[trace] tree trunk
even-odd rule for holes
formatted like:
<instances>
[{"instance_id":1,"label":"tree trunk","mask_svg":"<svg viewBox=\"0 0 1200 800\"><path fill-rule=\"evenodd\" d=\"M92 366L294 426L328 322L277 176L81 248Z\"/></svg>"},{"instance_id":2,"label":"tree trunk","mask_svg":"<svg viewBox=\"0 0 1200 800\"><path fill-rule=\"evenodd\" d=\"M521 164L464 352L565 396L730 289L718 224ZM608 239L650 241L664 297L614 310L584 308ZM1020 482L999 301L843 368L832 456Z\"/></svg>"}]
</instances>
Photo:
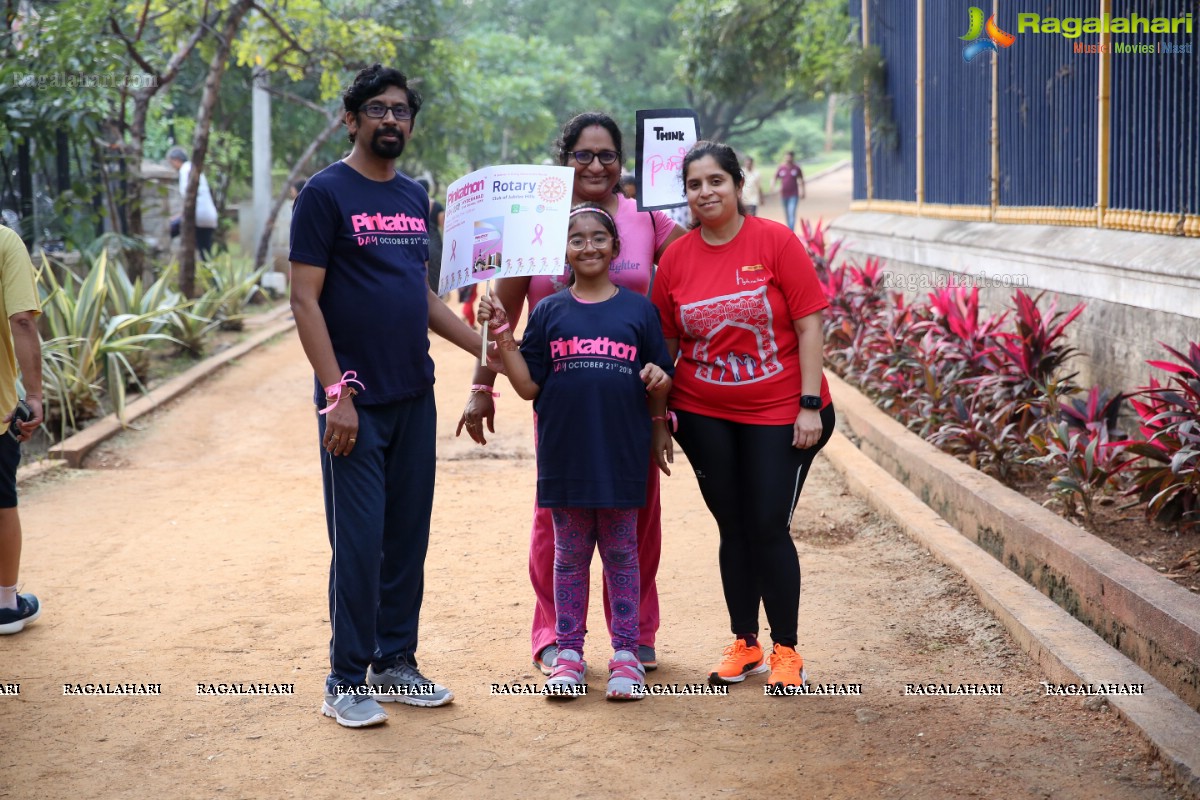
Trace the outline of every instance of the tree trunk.
<instances>
[{"instance_id":1,"label":"tree trunk","mask_svg":"<svg viewBox=\"0 0 1200 800\"><path fill-rule=\"evenodd\" d=\"M149 87L144 90L136 92L133 97L134 105L132 122L129 127L130 141L125 151L129 166L128 177L128 187L131 204L128 220L129 224L129 235L140 240L144 238L144 228L142 202L143 183L141 166L144 155L144 146L146 123L150 102L159 88ZM145 256L143 249L134 247L125 252L130 278L143 275Z\"/></svg>"},{"instance_id":2,"label":"tree trunk","mask_svg":"<svg viewBox=\"0 0 1200 800\"><path fill-rule=\"evenodd\" d=\"M835 93L829 92L827 99L827 105L825 125L825 136L824 153L830 153L834 150L835 119L838 97Z\"/></svg>"},{"instance_id":3,"label":"tree trunk","mask_svg":"<svg viewBox=\"0 0 1200 800\"><path fill-rule=\"evenodd\" d=\"M254 5L254 0L238 0L229 9L224 19L222 30L208 67L208 72L197 116L192 149L192 166L183 202L181 229L180 291L188 298L196 297L195 276L195 217L197 193L207 151L213 112L234 39L243 18Z\"/></svg>"},{"instance_id":4,"label":"tree trunk","mask_svg":"<svg viewBox=\"0 0 1200 800\"><path fill-rule=\"evenodd\" d=\"M342 125L341 115L335 111L327 127L310 144L293 165L287 177L283 189L274 200L264 224L255 255L255 268L261 267L266 261L274 226L283 203L286 201L290 188L301 172L307 169L309 163L315 153Z\"/></svg>"},{"instance_id":5,"label":"tree trunk","mask_svg":"<svg viewBox=\"0 0 1200 800\"><path fill-rule=\"evenodd\" d=\"M127 197L132 199L128 221L128 235L142 240L145 235L141 201L143 188L141 165L144 155L146 124L150 104L158 93L175 79L183 62L204 36L209 27L209 21L205 20L174 53L164 69L157 71L138 53L135 46L138 40L125 37L114 18L111 23L113 29L125 42L126 50L134 64L140 65L146 72L153 73L155 79L148 86L133 93L133 117L127 128L130 140L127 146L121 136L117 139L128 160L127 185ZM144 255L140 249L135 249L126 254L132 277L143 273ZM126 130L124 115L125 103L121 104L121 131Z\"/></svg>"}]
</instances>

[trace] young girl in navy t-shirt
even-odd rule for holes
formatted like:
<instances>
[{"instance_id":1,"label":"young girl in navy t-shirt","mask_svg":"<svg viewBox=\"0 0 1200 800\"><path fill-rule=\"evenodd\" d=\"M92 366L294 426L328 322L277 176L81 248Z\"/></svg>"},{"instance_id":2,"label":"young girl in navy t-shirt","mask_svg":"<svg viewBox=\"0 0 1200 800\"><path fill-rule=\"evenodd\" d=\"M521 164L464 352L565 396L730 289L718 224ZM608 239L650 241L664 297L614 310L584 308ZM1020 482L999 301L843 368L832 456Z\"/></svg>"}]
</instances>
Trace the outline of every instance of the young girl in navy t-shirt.
<instances>
[{"instance_id":1,"label":"young girl in navy t-shirt","mask_svg":"<svg viewBox=\"0 0 1200 800\"><path fill-rule=\"evenodd\" d=\"M519 351L502 308L491 295L480 301L479 320L491 322L508 378L519 396L533 401L537 417L538 505L552 509L555 535L554 584L558 658L547 684L551 697L582 693L586 669L583 650L592 551L599 546L611 608L613 656L606 695L610 699L640 699L644 694L644 669L637 659L639 578L636 533L637 511L646 501L646 454L651 448L661 469L668 474L672 454L666 402L673 370L655 309L645 297L614 285L608 267L621 250L614 222L607 212L596 204L582 204L571 211L567 256L574 278L569 290L544 299L530 316Z\"/></svg>"}]
</instances>

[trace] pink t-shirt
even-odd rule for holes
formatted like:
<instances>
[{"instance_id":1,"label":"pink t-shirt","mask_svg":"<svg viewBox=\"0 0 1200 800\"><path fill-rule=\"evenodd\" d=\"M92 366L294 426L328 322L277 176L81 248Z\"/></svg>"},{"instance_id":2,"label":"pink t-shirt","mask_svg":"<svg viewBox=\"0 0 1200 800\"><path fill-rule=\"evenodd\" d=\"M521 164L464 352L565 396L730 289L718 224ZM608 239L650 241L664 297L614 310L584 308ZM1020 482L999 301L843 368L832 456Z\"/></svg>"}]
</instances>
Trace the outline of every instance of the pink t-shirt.
<instances>
[{"instance_id":1,"label":"pink t-shirt","mask_svg":"<svg viewBox=\"0 0 1200 800\"><path fill-rule=\"evenodd\" d=\"M649 293L655 254L676 228L674 221L664 211L637 212L636 201L618 195L618 209L614 219L621 244L620 252L610 266L609 274L613 283L645 296ZM545 298L566 288L569 272L565 271L560 276L537 275L531 276L528 292L529 313Z\"/></svg>"}]
</instances>

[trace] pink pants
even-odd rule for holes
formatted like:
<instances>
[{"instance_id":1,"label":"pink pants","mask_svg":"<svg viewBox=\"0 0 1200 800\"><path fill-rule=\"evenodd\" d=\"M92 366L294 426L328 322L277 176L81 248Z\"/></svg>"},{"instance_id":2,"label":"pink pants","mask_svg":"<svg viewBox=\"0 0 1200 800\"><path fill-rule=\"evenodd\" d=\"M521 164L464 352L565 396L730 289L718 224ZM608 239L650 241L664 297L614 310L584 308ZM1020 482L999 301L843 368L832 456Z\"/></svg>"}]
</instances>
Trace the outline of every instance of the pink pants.
<instances>
[{"instance_id":1,"label":"pink pants","mask_svg":"<svg viewBox=\"0 0 1200 800\"><path fill-rule=\"evenodd\" d=\"M655 579L661 556L661 511L659 487L659 469L651 459L647 485L647 505L638 511L637 538L640 585L639 620L639 644L653 647L660 620L658 598ZM556 615L554 601L554 572L555 542L552 510L535 506L530 545L529 572L535 595L535 609L532 624L532 651L534 658L544 647L556 643ZM612 625L607 583L604 589L604 610L611 637Z\"/></svg>"}]
</instances>

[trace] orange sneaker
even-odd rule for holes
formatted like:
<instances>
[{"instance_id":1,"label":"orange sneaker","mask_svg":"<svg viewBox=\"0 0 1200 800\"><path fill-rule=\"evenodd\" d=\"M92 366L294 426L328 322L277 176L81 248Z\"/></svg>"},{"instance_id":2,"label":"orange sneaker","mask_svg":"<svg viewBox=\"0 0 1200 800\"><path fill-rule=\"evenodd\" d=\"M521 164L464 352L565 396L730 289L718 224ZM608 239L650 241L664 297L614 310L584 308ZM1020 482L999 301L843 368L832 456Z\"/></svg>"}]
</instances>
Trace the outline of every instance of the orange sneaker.
<instances>
[{"instance_id":1,"label":"orange sneaker","mask_svg":"<svg viewBox=\"0 0 1200 800\"><path fill-rule=\"evenodd\" d=\"M802 687L806 684L806 672L802 658L793 647L776 644L769 658L770 666L770 674L767 682L768 686L780 688L789 686Z\"/></svg>"},{"instance_id":2,"label":"orange sneaker","mask_svg":"<svg viewBox=\"0 0 1200 800\"><path fill-rule=\"evenodd\" d=\"M736 683L743 681L747 675L764 673L768 668L763 659L763 651L760 645L748 646L744 639L739 638L731 645L724 649L721 662L714 668L709 677L709 683L716 685Z\"/></svg>"}]
</instances>

